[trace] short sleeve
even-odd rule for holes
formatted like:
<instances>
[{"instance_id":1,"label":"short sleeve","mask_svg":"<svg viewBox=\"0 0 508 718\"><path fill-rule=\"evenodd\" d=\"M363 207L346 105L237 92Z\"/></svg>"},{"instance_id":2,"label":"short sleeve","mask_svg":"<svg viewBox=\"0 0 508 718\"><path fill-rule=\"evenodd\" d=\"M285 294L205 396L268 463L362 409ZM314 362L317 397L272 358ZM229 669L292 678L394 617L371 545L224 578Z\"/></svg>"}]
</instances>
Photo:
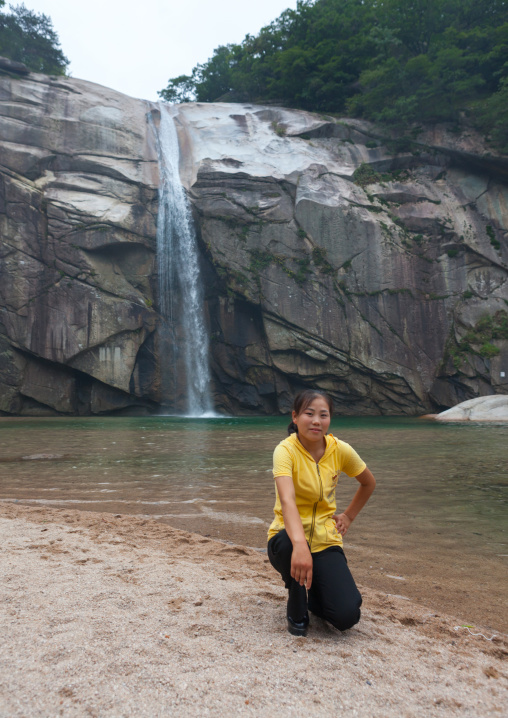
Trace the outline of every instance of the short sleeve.
<instances>
[{"instance_id":1,"label":"short sleeve","mask_svg":"<svg viewBox=\"0 0 508 718\"><path fill-rule=\"evenodd\" d=\"M281 443L275 448L273 456L273 477L275 478L279 476L293 476L293 459L288 448Z\"/></svg>"},{"instance_id":2,"label":"short sleeve","mask_svg":"<svg viewBox=\"0 0 508 718\"><path fill-rule=\"evenodd\" d=\"M339 447L342 453L343 451L343 460L341 470L349 476L351 477L355 477L362 473L366 467L366 463L361 458L358 454L350 445L345 442L339 441Z\"/></svg>"}]
</instances>

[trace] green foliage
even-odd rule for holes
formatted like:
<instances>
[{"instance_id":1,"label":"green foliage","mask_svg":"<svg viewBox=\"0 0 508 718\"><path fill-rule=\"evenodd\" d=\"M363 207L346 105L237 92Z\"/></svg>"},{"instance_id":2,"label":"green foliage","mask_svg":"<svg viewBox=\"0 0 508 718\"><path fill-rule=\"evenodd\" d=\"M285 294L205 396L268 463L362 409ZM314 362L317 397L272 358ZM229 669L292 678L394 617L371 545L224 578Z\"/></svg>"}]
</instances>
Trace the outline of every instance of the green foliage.
<instances>
[{"instance_id":1,"label":"green foliage","mask_svg":"<svg viewBox=\"0 0 508 718\"><path fill-rule=\"evenodd\" d=\"M500 354L500 349L494 345L488 342L487 342L481 346L478 352L481 356L487 358L491 358Z\"/></svg>"},{"instance_id":2,"label":"green foliage","mask_svg":"<svg viewBox=\"0 0 508 718\"><path fill-rule=\"evenodd\" d=\"M491 244L495 249L499 251L501 246L496 236L493 228L491 225L487 225L486 228L486 232L489 238Z\"/></svg>"},{"instance_id":3,"label":"green foliage","mask_svg":"<svg viewBox=\"0 0 508 718\"><path fill-rule=\"evenodd\" d=\"M275 121L271 122L271 126L275 133L280 137L285 137L287 132L285 127Z\"/></svg>"},{"instance_id":4,"label":"green foliage","mask_svg":"<svg viewBox=\"0 0 508 718\"><path fill-rule=\"evenodd\" d=\"M294 272L290 270L285 270L288 275L289 276L294 279L295 282L300 285L300 286L304 284L308 276L311 272L310 265L310 259L307 257L296 261L298 267L298 271Z\"/></svg>"},{"instance_id":5,"label":"green foliage","mask_svg":"<svg viewBox=\"0 0 508 718\"><path fill-rule=\"evenodd\" d=\"M397 181L404 181L408 176L407 170L399 170L383 173L378 173L369 163L362 163L354 172L352 176L354 182L363 188L370 184ZM371 211L380 212L383 210L377 207L369 207ZM382 198L378 200L383 204L388 205L388 202ZM367 193L367 196L372 203L375 198ZM400 224L400 220L392 216L393 221ZM441 203L437 201L436 203Z\"/></svg>"},{"instance_id":6,"label":"green foliage","mask_svg":"<svg viewBox=\"0 0 508 718\"><path fill-rule=\"evenodd\" d=\"M489 139L495 147L499 148L503 153L508 153L508 77L504 77L500 79L498 91L474 105L474 114L477 127L489 135ZM503 68L504 73L508 70L508 61Z\"/></svg>"},{"instance_id":7,"label":"green foliage","mask_svg":"<svg viewBox=\"0 0 508 718\"><path fill-rule=\"evenodd\" d=\"M449 350L450 356L452 357L455 368L459 369L465 358L470 354L475 354L489 359L499 354L500 350L493 342L497 340L508 340L508 312L502 310L493 315L484 315L463 337L460 342Z\"/></svg>"},{"instance_id":8,"label":"green foliage","mask_svg":"<svg viewBox=\"0 0 508 718\"><path fill-rule=\"evenodd\" d=\"M459 250L457 249L449 249L447 252L448 257L452 258L456 256L457 255Z\"/></svg>"},{"instance_id":9,"label":"green foliage","mask_svg":"<svg viewBox=\"0 0 508 718\"><path fill-rule=\"evenodd\" d=\"M447 121L457 124L465 111L495 145L508 152L508 4L503 0L298 0L296 9L288 9L255 36L247 35L242 43L218 47L208 61L195 67L191 74L171 79L160 95L169 101L210 101L225 100L271 102L326 113L348 113L387 124L393 129L403 130L413 123Z\"/></svg>"},{"instance_id":10,"label":"green foliage","mask_svg":"<svg viewBox=\"0 0 508 718\"><path fill-rule=\"evenodd\" d=\"M404 0L387 0L383 3L383 20L390 16L392 32L384 35L379 44L379 53L364 69L359 79L362 92L349 100L349 109L352 113L402 129L412 122L459 121L461 111L468 111L483 127L484 131L493 133L498 141L507 131L498 114L503 102L502 95L486 105L485 100L500 92L506 71L506 58L508 35L508 7L504 1L430 0L415 2ZM506 102L502 109L506 119Z\"/></svg>"},{"instance_id":11,"label":"green foliage","mask_svg":"<svg viewBox=\"0 0 508 718\"><path fill-rule=\"evenodd\" d=\"M242 288L246 287L248 285L249 281L246 275L241 272L230 269L228 269L228 278L230 282L235 284Z\"/></svg>"},{"instance_id":12,"label":"green foliage","mask_svg":"<svg viewBox=\"0 0 508 718\"><path fill-rule=\"evenodd\" d=\"M508 339L508 313L505 311L498 311L494 316L486 315L480 319L478 323L475 326L475 331L478 341L503 340Z\"/></svg>"},{"instance_id":13,"label":"green foliage","mask_svg":"<svg viewBox=\"0 0 508 718\"><path fill-rule=\"evenodd\" d=\"M333 275L337 272L327 259L326 249L319 247L314 247L312 251L312 257L314 264L318 267L321 273Z\"/></svg>"},{"instance_id":14,"label":"green foliage","mask_svg":"<svg viewBox=\"0 0 508 718\"><path fill-rule=\"evenodd\" d=\"M359 167L355 170L352 177L354 182L359 186L364 187L370 184L376 183L381 181L381 175L370 165L366 163L361 163Z\"/></svg>"},{"instance_id":15,"label":"green foliage","mask_svg":"<svg viewBox=\"0 0 508 718\"><path fill-rule=\"evenodd\" d=\"M0 12L0 55L7 57L12 60L23 63L32 71L53 75L64 75L66 71L69 61L62 52L57 34L53 28L51 19L45 14L38 14L26 8L23 3L15 7L10 6L11 13ZM0 7L5 3L1 2Z\"/></svg>"},{"instance_id":16,"label":"green foliage","mask_svg":"<svg viewBox=\"0 0 508 718\"><path fill-rule=\"evenodd\" d=\"M241 241L246 242L250 229L249 225L244 225L241 230L238 236Z\"/></svg>"},{"instance_id":17,"label":"green foliage","mask_svg":"<svg viewBox=\"0 0 508 718\"><path fill-rule=\"evenodd\" d=\"M251 254L251 260L249 268L253 273L258 273L262 270L270 265L274 261L274 257L271 253L258 250L253 250L249 253Z\"/></svg>"},{"instance_id":18,"label":"green foliage","mask_svg":"<svg viewBox=\"0 0 508 718\"><path fill-rule=\"evenodd\" d=\"M161 98L167 102L172 103L183 103L191 101L193 100L194 82L193 76L182 75L169 80L167 87L158 93Z\"/></svg>"},{"instance_id":19,"label":"green foliage","mask_svg":"<svg viewBox=\"0 0 508 718\"><path fill-rule=\"evenodd\" d=\"M247 35L242 44L234 44L218 47L207 62L194 68L191 75L196 101L212 101L223 99L242 101L271 100L287 105L316 110L343 111L347 98L355 92L353 85L361 70L371 42L363 25L371 18L375 18L374 2L363 3L358 0L299 0L296 10L288 9L256 36ZM172 91L178 93L179 77L169 81Z\"/></svg>"},{"instance_id":20,"label":"green foliage","mask_svg":"<svg viewBox=\"0 0 508 718\"><path fill-rule=\"evenodd\" d=\"M260 250L251 250L251 261L249 267L249 271L258 277L261 271L272 264L276 264L292 279L301 286L306 281L309 273L311 273L310 264L310 258L307 256L301 259L294 260L298 268L296 272L286 266L285 259L283 256Z\"/></svg>"},{"instance_id":21,"label":"green foliage","mask_svg":"<svg viewBox=\"0 0 508 718\"><path fill-rule=\"evenodd\" d=\"M387 291L389 295L406 294L412 297L414 296L412 290L409 288L399 288L397 289L388 289ZM445 297L447 296L449 295L445 295Z\"/></svg>"},{"instance_id":22,"label":"green foliage","mask_svg":"<svg viewBox=\"0 0 508 718\"><path fill-rule=\"evenodd\" d=\"M403 136L397 138L386 142L386 146L389 151L395 154L399 153L403 153L412 152L414 145L414 141L409 137L403 135Z\"/></svg>"}]
</instances>

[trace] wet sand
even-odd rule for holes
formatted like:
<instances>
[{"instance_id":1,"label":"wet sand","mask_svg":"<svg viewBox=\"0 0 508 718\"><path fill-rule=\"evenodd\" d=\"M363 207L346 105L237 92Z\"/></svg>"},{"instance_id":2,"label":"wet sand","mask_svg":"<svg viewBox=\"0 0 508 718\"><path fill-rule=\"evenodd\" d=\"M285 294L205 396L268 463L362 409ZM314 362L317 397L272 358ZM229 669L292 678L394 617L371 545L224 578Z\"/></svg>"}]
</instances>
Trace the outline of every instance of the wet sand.
<instances>
[{"instance_id":1,"label":"wet sand","mask_svg":"<svg viewBox=\"0 0 508 718\"><path fill-rule=\"evenodd\" d=\"M344 548L356 582L389 594L403 595L407 599L430 606L435 610L457 616L461 623L475 623L508 634L508 613L506 569L497 558L485 555L475 545L464 545L463 551L458 551L455 541L441 537L437 548L434 536L425 536L421 530L403 530L399 524L399 535L379 534L379 522L370 521L367 511L355 520L344 541ZM172 526L185 530L190 529L208 537L219 539L227 538L234 542L256 547L265 547L268 522L264 525L228 522L225 512L223 524L202 515L193 519L172 517L170 521Z\"/></svg>"},{"instance_id":2,"label":"wet sand","mask_svg":"<svg viewBox=\"0 0 508 718\"><path fill-rule=\"evenodd\" d=\"M175 529L161 522L137 517L0 503L0 716L125 716L192 715L321 716L346 712L353 716L500 716L508 713L507 637L477 625L471 631L485 636L474 636L452 616L425 605L361 585L365 601L360 625L342 634L315 617L307 638L292 638L285 629L285 591L263 552Z\"/></svg>"}]
</instances>

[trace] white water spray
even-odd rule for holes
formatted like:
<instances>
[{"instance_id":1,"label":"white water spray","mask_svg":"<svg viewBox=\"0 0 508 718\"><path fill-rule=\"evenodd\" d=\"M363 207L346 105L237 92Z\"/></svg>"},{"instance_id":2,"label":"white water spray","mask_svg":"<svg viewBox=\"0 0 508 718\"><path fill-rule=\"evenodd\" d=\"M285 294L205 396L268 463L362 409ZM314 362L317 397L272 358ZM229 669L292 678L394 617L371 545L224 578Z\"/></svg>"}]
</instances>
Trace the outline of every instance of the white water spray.
<instances>
[{"instance_id":1,"label":"white water spray","mask_svg":"<svg viewBox=\"0 0 508 718\"><path fill-rule=\"evenodd\" d=\"M187 407L185 412L190 416L214 415L209 389L210 377L208 360L209 354L209 342L203 315L203 297L198 258L197 242L189 205L179 174L179 145L171 106L159 103L161 118L157 134L160 177L159 188L159 207L157 225L157 245L159 309L163 319L162 332L166 334L165 343L171 356L161 357L161 362L171 362L172 366L166 367L172 375L172 395L167 402L174 404L177 395L181 390L181 382L185 382ZM179 376L181 366L186 377Z\"/></svg>"}]
</instances>

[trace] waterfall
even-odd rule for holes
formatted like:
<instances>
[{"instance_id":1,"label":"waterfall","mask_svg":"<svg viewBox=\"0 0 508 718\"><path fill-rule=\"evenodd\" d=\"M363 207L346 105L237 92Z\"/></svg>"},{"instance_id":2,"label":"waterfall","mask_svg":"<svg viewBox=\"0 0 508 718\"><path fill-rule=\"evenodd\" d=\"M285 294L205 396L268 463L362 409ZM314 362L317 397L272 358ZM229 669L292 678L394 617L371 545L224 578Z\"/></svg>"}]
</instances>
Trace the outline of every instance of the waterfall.
<instances>
[{"instance_id":1,"label":"waterfall","mask_svg":"<svg viewBox=\"0 0 508 718\"><path fill-rule=\"evenodd\" d=\"M204 300L200 277L197 242L188 200L179 176L179 144L171 106L159 103L161 119L159 128L156 132L160 175L159 190L159 207L157 223L157 246L159 309L162 318L160 350L163 395L163 403L173 406L181 404L181 398L186 404L186 414L192 416L214 415L210 394L209 340L204 321Z\"/></svg>"}]
</instances>

